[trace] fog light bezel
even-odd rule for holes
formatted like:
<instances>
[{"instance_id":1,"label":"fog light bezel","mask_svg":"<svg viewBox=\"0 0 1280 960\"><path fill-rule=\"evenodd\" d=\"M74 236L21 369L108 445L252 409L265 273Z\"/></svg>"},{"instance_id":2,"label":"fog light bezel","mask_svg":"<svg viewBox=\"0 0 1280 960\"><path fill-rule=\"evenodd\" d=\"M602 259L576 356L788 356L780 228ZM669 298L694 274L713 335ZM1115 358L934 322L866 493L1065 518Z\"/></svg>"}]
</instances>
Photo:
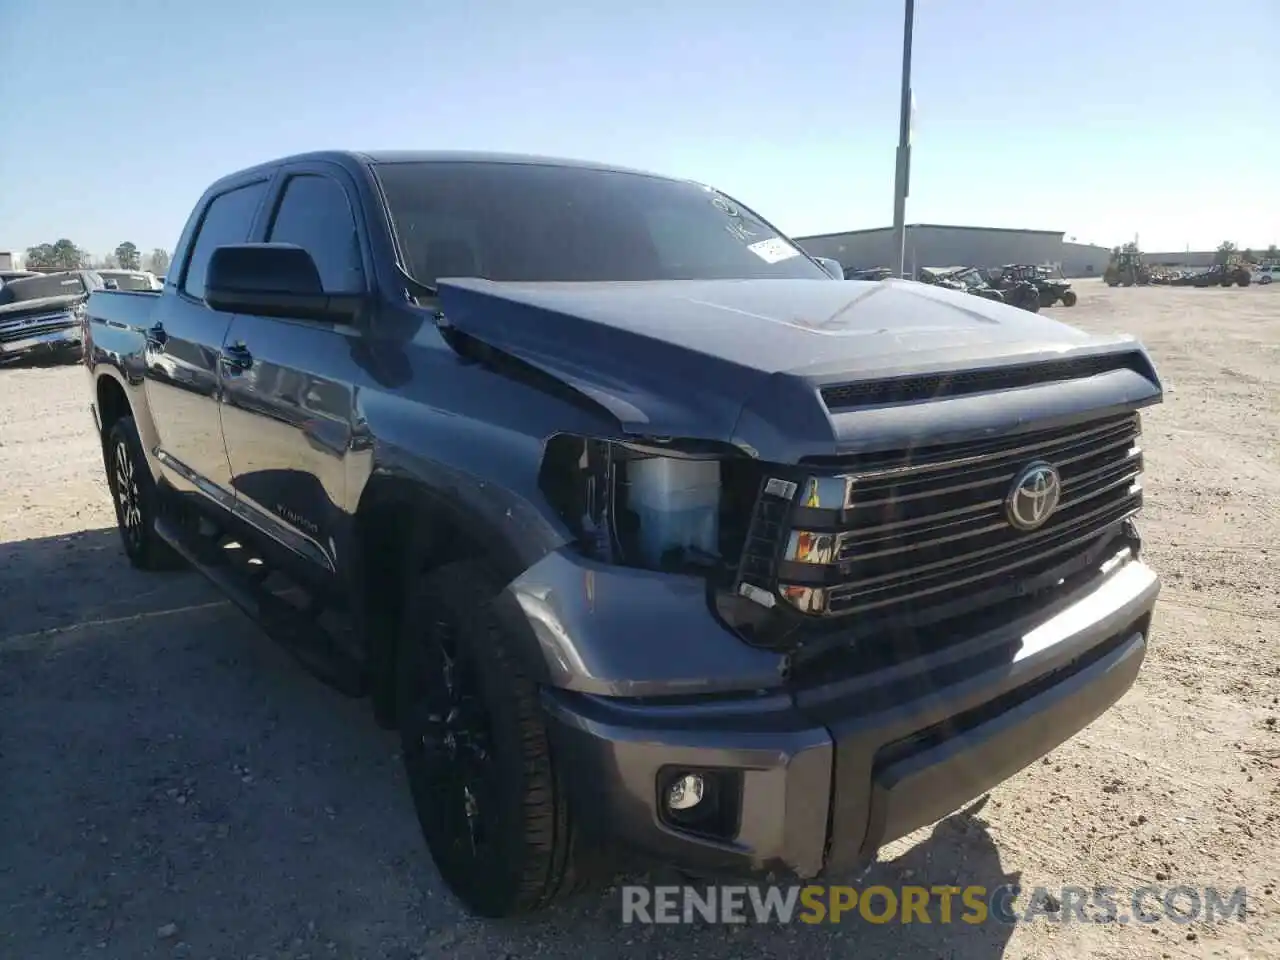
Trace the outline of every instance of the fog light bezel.
<instances>
[{"instance_id":1,"label":"fog light bezel","mask_svg":"<svg viewBox=\"0 0 1280 960\"><path fill-rule=\"evenodd\" d=\"M742 772L734 769L679 765L671 765L660 770L656 779L655 805L659 821L668 828L682 833L720 841L730 841L739 833L742 803ZM703 783L701 799L691 807L682 810L672 807L669 801L673 787L686 776L698 776Z\"/></svg>"}]
</instances>

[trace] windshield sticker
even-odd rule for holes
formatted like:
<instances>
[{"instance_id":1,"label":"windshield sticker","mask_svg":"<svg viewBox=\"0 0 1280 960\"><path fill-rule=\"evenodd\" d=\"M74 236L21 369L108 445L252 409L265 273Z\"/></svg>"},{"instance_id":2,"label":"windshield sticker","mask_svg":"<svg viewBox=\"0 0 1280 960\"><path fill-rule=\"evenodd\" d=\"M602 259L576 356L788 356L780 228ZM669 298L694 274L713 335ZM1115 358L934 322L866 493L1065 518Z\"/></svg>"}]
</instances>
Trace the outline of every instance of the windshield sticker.
<instances>
[{"instance_id":1,"label":"windshield sticker","mask_svg":"<svg viewBox=\"0 0 1280 960\"><path fill-rule=\"evenodd\" d=\"M780 237L776 237L751 244L746 247L768 264L774 264L798 256L800 252Z\"/></svg>"}]
</instances>

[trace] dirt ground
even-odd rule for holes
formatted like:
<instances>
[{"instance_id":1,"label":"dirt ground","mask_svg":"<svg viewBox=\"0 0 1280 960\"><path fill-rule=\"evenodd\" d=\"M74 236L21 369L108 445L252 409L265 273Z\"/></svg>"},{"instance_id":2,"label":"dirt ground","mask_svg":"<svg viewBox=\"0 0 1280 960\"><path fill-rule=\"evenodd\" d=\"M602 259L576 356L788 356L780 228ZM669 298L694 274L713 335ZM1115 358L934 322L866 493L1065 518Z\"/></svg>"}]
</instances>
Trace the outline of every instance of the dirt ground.
<instances>
[{"instance_id":1,"label":"dirt ground","mask_svg":"<svg viewBox=\"0 0 1280 960\"><path fill-rule=\"evenodd\" d=\"M1095 281L1079 284L1080 304L1048 312L1091 330L1133 332L1148 344L1167 383L1167 401L1145 419L1148 504L1143 525L1149 560L1165 578L1151 652L1137 685L1114 709L1046 759L995 790L982 810L956 814L887 850L864 883L1022 884L1023 888L1247 887L1247 918L1220 923L1089 924L1042 918L1023 925L621 927L618 891L582 898L535 922L488 924L466 919L441 886L417 830L392 735L376 729L365 703L345 701L311 679L193 573L144 576L129 569L119 546L79 367L0 370L0 956L17 960L78 957L313 958L507 957L788 958L887 956L935 958L1280 957L1280 574L1280 286L1240 290L1106 289Z\"/></svg>"}]
</instances>

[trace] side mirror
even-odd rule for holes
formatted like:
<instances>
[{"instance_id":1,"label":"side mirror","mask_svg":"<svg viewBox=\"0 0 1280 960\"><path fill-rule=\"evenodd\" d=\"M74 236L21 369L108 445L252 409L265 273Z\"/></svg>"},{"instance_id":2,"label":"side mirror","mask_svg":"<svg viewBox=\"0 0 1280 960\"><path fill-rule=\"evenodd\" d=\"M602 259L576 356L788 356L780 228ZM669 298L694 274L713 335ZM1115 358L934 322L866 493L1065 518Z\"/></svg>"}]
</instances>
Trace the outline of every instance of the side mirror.
<instances>
[{"instance_id":1,"label":"side mirror","mask_svg":"<svg viewBox=\"0 0 1280 960\"><path fill-rule=\"evenodd\" d=\"M818 257L813 258L833 279L844 280L845 278L844 269L840 262L832 258Z\"/></svg>"},{"instance_id":2,"label":"side mirror","mask_svg":"<svg viewBox=\"0 0 1280 960\"><path fill-rule=\"evenodd\" d=\"M328 294L324 292L317 268L310 254L299 245L279 243L252 243L220 246L213 251L206 274L205 301L213 309L225 312L298 319L350 322L356 317L364 300L360 294Z\"/></svg>"}]
</instances>

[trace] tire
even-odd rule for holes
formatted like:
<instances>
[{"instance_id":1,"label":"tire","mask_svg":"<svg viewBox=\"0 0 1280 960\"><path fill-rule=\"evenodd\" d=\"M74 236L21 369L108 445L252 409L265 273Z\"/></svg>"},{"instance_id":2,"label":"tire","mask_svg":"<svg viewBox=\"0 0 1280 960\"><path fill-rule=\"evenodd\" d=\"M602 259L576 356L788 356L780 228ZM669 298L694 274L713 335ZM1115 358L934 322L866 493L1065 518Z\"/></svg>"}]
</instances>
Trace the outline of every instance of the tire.
<instances>
[{"instance_id":1,"label":"tire","mask_svg":"<svg viewBox=\"0 0 1280 960\"><path fill-rule=\"evenodd\" d=\"M1267 285L1273 282L1273 278L1269 275L1265 275L1258 280L1259 285Z\"/></svg>"},{"instance_id":2,"label":"tire","mask_svg":"<svg viewBox=\"0 0 1280 960\"><path fill-rule=\"evenodd\" d=\"M1078 298L1076 292L1072 290L1067 290L1062 294L1061 301L1064 306L1069 307L1076 305Z\"/></svg>"},{"instance_id":3,"label":"tire","mask_svg":"<svg viewBox=\"0 0 1280 960\"><path fill-rule=\"evenodd\" d=\"M133 418L125 415L114 422L107 435L104 452L108 483L116 513L117 525L126 555L134 567L143 570L173 570L186 566L181 558L155 532L155 523L160 505L159 492L144 456L141 442Z\"/></svg>"},{"instance_id":4,"label":"tire","mask_svg":"<svg viewBox=\"0 0 1280 960\"><path fill-rule=\"evenodd\" d=\"M489 919L537 912L584 885L566 787L554 761L536 685L522 674L512 653L513 640L487 600L499 592L497 581L479 564L463 561L422 575L406 604L397 657L396 700L403 758L420 827L443 881L469 912Z\"/></svg>"}]
</instances>

